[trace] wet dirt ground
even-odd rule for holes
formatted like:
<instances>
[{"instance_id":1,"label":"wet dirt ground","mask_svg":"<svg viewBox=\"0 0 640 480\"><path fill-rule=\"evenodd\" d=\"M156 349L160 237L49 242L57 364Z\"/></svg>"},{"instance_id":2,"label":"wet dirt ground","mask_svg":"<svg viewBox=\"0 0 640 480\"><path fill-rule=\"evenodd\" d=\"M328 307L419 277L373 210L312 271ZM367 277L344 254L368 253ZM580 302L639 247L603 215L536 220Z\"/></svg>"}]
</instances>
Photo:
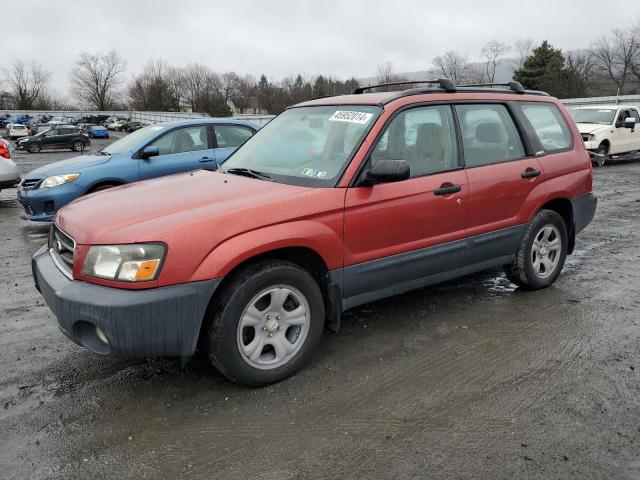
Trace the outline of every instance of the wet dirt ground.
<instances>
[{"instance_id":1,"label":"wet dirt ground","mask_svg":"<svg viewBox=\"0 0 640 480\"><path fill-rule=\"evenodd\" d=\"M71 343L58 330L53 316L33 287L29 259L45 241L47 228L20 220L14 189L0 192L0 479L194 478L219 479L393 478L470 479L639 479L640 467L640 162L610 165L596 171L594 189L600 201L595 220L579 237L576 250L555 285L537 293L520 292L495 270L366 305L346 313L341 332L326 335L311 365L295 377L265 389L248 389L229 383L201 359L181 370L175 360L135 362L99 357ZM37 160L20 153L15 158L25 170L63 154L42 154Z\"/></svg>"}]
</instances>

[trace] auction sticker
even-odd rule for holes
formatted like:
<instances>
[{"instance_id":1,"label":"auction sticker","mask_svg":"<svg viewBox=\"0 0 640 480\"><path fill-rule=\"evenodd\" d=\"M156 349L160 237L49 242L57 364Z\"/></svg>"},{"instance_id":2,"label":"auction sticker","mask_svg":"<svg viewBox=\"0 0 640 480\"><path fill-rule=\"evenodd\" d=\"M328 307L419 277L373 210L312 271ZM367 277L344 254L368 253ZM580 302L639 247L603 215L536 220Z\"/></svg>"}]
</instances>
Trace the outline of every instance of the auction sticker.
<instances>
[{"instance_id":1,"label":"auction sticker","mask_svg":"<svg viewBox=\"0 0 640 480\"><path fill-rule=\"evenodd\" d=\"M346 122L350 123L365 124L373 117L373 114L371 113L352 111L336 111L329 119L329 121Z\"/></svg>"}]
</instances>

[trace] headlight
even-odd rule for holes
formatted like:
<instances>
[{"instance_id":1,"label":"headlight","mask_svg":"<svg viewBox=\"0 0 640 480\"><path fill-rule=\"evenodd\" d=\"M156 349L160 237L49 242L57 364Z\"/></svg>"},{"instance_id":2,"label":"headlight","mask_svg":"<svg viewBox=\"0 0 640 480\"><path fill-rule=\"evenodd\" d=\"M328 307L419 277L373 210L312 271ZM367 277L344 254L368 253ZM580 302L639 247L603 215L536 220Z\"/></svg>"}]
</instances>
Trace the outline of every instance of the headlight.
<instances>
[{"instance_id":1,"label":"headlight","mask_svg":"<svg viewBox=\"0 0 640 480\"><path fill-rule=\"evenodd\" d=\"M79 173L72 173L74 174L57 175L48 177L43 180L39 188L43 189L44 188L49 188L68 183L75 181L80 175Z\"/></svg>"},{"instance_id":2,"label":"headlight","mask_svg":"<svg viewBox=\"0 0 640 480\"><path fill-rule=\"evenodd\" d=\"M92 246L86 256L83 267L83 274L92 277L127 282L151 281L156 279L161 268L161 264L165 254L165 247L160 244L133 244L127 245Z\"/></svg>"},{"instance_id":3,"label":"headlight","mask_svg":"<svg viewBox=\"0 0 640 480\"><path fill-rule=\"evenodd\" d=\"M593 134L582 134L583 140L586 141L593 141L595 139L595 135Z\"/></svg>"}]
</instances>

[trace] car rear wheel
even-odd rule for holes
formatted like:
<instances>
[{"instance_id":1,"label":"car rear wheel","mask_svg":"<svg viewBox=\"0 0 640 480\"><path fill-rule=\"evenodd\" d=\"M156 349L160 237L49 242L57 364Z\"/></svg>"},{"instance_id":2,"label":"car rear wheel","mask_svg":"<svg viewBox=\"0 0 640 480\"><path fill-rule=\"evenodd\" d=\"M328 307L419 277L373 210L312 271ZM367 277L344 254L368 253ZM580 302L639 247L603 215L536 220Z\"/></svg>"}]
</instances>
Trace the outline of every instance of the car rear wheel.
<instances>
[{"instance_id":1,"label":"car rear wheel","mask_svg":"<svg viewBox=\"0 0 640 480\"><path fill-rule=\"evenodd\" d=\"M37 153L41 151L41 147L40 144L36 143L30 143L27 149L29 153Z\"/></svg>"},{"instance_id":2,"label":"car rear wheel","mask_svg":"<svg viewBox=\"0 0 640 480\"><path fill-rule=\"evenodd\" d=\"M76 152L81 151L83 148L83 143L80 141L74 141L72 145L72 150Z\"/></svg>"},{"instance_id":3,"label":"car rear wheel","mask_svg":"<svg viewBox=\"0 0 640 480\"><path fill-rule=\"evenodd\" d=\"M510 281L524 289L535 290L545 288L555 282L563 267L566 257L568 241L567 227L562 217L554 211L548 210L541 210L531 220L513 262L505 268L506 275Z\"/></svg>"},{"instance_id":4,"label":"car rear wheel","mask_svg":"<svg viewBox=\"0 0 640 480\"><path fill-rule=\"evenodd\" d=\"M281 261L265 261L251 266L237 274L220 295L211 311L211 324L209 330L209 357L215 367L230 380L250 386L263 386L282 380L295 374L308 362L319 343L323 329L325 312L323 298L319 287L310 274L293 263Z\"/></svg>"}]
</instances>

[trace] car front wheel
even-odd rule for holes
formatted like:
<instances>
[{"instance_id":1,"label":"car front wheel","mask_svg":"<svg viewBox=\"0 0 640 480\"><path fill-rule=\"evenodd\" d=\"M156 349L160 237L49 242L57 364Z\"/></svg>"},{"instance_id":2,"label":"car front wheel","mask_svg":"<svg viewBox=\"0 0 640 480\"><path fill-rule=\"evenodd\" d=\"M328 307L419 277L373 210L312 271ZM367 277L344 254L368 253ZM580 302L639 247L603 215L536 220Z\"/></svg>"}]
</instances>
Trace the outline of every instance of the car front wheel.
<instances>
[{"instance_id":1,"label":"car front wheel","mask_svg":"<svg viewBox=\"0 0 640 480\"><path fill-rule=\"evenodd\" d=\"M72 145L72 150L76 152L81 151L83 148L83 143L79 141L75 141Z\"/></svg>"},{"instance_id":2,"label":"car front wheel","mask_svg":"<svg viewBox=\"0 0 640 480\"><path fill-rule=\"evenodd\" d=\"M232 381L251 386L263 386L282 380L295 374L308 362L319 343L323 329L325 312L323 299L319 286L308 272L290 262L278 261L265 261L251 266L238 273L224 289L212 308L209 335L209 357L215 367Z\"/></svg>"},{"instance_id":3,"label":"car front wheel","mask_svg":"<svg viewBox=\"0 0 640 480\"><path fill-rule=\"evenodd\" d=\"M31 145L30 143L27 149L29 153L36 153L40 152L41 148L41 146L37 143L31 143Z\"/></svg>"},{"instance_id":4,"label":"car front wheel","mask_svg":"<svg viewBox=\"0 0 640 480\"><path fill-rule=\"evenodd\" d=\"M568 242L567 228L563 219L557 212L549 210L541 210L531 220L512 263L504 268L509 280L524 289L531 290L537 290L547 287L555 282L563 267L566 257Z\"/></svg>"}]
</instances>

